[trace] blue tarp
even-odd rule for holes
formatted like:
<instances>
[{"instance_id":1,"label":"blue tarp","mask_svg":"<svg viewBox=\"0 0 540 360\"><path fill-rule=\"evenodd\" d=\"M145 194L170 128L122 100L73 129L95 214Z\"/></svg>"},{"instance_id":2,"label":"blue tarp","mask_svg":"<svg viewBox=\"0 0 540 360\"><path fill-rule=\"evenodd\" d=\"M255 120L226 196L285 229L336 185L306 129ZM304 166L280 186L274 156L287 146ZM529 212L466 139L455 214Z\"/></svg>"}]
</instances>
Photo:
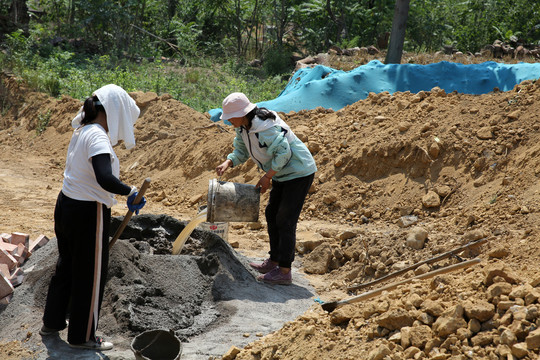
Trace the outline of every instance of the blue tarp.
<instances>
[{"instance_id":1,"label":"blue tarp","mask_svg":"<svg viewBox=\"0 0 540 360\"><path fill-rule=\"evenodd\" d=\"M448 93L454 91L461 93L478 95L491 92L496 87L502 91L508 91L513 89L515 85L525 80L535 80L540 78L540 63L530 63L504 64L490 61L479 64L466 64L448 62L444 61L437 63L425 65L409 64L392 64L386 65L377 60L373 60L367 64L346 72L321 65L311 68L304 68L297 71L293 76L286 87L276 99L256 103L260 107L265 107L272 110L285 112L316 109L316 107L331 108L336 111L348 105L367 97L370 92L378 93L386 91L390 93L408 91L415 93L423 90L428 91L435 87L443 89ZM221 109L213 109L209 111L212 121L220 121Z\"/></svg>"}]
</instances>

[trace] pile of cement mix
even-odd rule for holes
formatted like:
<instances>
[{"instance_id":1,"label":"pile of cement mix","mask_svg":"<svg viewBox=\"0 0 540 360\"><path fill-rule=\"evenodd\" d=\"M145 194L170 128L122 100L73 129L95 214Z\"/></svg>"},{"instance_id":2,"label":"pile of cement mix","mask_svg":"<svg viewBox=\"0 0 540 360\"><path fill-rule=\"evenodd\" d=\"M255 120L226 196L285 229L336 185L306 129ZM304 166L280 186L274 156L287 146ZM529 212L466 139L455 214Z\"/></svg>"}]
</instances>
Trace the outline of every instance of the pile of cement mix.
<instances>
[{"instance_id":1,"label":"pile of cement mix","mask_svg":"<svg viewBox=\"0 0 540 360\"><path fill-rule=\"evenodd\" d=\"M172 244L186 224L167 215L141 215L133 217L120 238L111 249L108 278L99 320L98 334L113 342L116 347L105 354L110 360L131 359L133 355L131 344L141 334L158 329L172 331L182 343L182 360L220 357L233 345L244 346L255 339L278 329L301 314L313 304L313 291L297 272L298 264L293 264L294 282L291 286L273 286L257 281L247 259L214 233L195 229L187 240L180 255L171 255ZM22 267L26 275L25 281L16 290L9 305L0 305L0 339L11 342L3 344L3 348L15 355L9 359L23 359L29 352L34 360L78 358L82 360L95 359L97 352L71 349L66 342L67 329L54 336L42 336L38 335L49 283L58 257L56 239L52 238L48 244L34 253ZM122 218L113 218L111 226L113 235Z\"/></svg>"},{"instance_id":2,"label":"pile of cement mix","mask_svg":"<svg viewBox=\"0 0 540 360\"><path fill-rule=\"evenodd\" d=\"M134 217L121 236L128 241L120 240L112 247L106 295L102 309L102 317L99 327L105 332L121 332L133 336L141 332L158 328L172 329L183 340L200 333L210 324L216 321L223 312L215 302L223 297L223 289L230 288L230 282L241 281L256 281L247 264L227 243L213 233L197 230L192 233L180 256L171 255L172 244L184 227L184 223L166 215L143 215ZM114 219L112 228L120 219Z\"/></svg>"}]
</instances>

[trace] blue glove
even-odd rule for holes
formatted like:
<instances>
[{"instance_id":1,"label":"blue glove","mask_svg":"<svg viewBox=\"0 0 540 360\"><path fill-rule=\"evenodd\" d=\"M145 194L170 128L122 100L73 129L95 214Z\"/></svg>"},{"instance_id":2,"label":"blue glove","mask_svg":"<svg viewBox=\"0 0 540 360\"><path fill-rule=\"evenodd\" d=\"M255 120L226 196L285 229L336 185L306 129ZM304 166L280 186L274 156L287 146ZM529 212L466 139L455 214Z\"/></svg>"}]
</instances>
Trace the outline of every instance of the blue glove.
<instances>
[{"instance_id":1,"label":"blue glove","mask_svg":"<svg viewBox=\"0 0 540 360\"><path fill-rule=\"evenodd\" d=\"M133 202L138 194L137 190L134 193L127 197L127 206L129 210L133 212L137 215L139 214L139 210L143 208L146 203L146 200L144 196L142 197L141 201L137 204L133 204Z\"/></svg>"}]
</instances>

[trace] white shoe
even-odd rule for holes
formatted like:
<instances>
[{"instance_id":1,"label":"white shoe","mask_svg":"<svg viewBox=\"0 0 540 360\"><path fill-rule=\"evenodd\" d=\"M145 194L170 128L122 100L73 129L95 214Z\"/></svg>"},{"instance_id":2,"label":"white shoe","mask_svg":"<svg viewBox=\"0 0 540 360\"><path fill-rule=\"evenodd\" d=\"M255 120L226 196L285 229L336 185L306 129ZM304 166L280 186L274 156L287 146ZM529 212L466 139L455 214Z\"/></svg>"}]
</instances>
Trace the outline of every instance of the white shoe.
<instances>
[{"instance_id":1,"label":"white shoe","mask_svg":"<svg viewBox=\"0 0 540 360\"><path fill-rule=\"evenodd\" d=\"M107 350L111 350L113 347L113 343L105 341L100 337L95 336L95 341L91 340L87 342L79 344L69 344L69 346L73 348L88 349L102 351Z\"/></svg>"}]
</instances>

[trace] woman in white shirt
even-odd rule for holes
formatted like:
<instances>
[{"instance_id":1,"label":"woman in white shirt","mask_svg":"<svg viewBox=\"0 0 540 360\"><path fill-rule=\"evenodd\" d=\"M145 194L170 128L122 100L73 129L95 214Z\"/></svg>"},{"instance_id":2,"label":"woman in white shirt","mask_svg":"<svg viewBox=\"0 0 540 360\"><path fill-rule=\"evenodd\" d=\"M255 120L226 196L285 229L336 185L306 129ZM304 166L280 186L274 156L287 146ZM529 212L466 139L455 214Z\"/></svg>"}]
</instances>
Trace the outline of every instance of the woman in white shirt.
<instances>
[{"instance_id":1,"label":"woman in white shirt","mask_svg":"<svg viewBox=\"0 0 540 360\"><path fill-rule=\"evenodd\" d=\"M95 335L106 280L109 255L108 250L111 206L115 204L114 194L128 196L127 204L129 209L136 212L145 205L145 198L137 205L132 204L138 192L134 186L128 186L119 179L119 161L112 147L121 139L128 150L135 145L133 125L141 112L135 102L124 89L112 83L97 90L86 100L81 111L71 123L75 128L68 149L64 174L63 186L57 200L54 216L59 255L55 272L50 283L40 334L44 336L53 334L67 327L65 319L69 312L68 342L71 347L101 350L112 350L113 344L103 340Z\"/></svg>"}]
</instances>

